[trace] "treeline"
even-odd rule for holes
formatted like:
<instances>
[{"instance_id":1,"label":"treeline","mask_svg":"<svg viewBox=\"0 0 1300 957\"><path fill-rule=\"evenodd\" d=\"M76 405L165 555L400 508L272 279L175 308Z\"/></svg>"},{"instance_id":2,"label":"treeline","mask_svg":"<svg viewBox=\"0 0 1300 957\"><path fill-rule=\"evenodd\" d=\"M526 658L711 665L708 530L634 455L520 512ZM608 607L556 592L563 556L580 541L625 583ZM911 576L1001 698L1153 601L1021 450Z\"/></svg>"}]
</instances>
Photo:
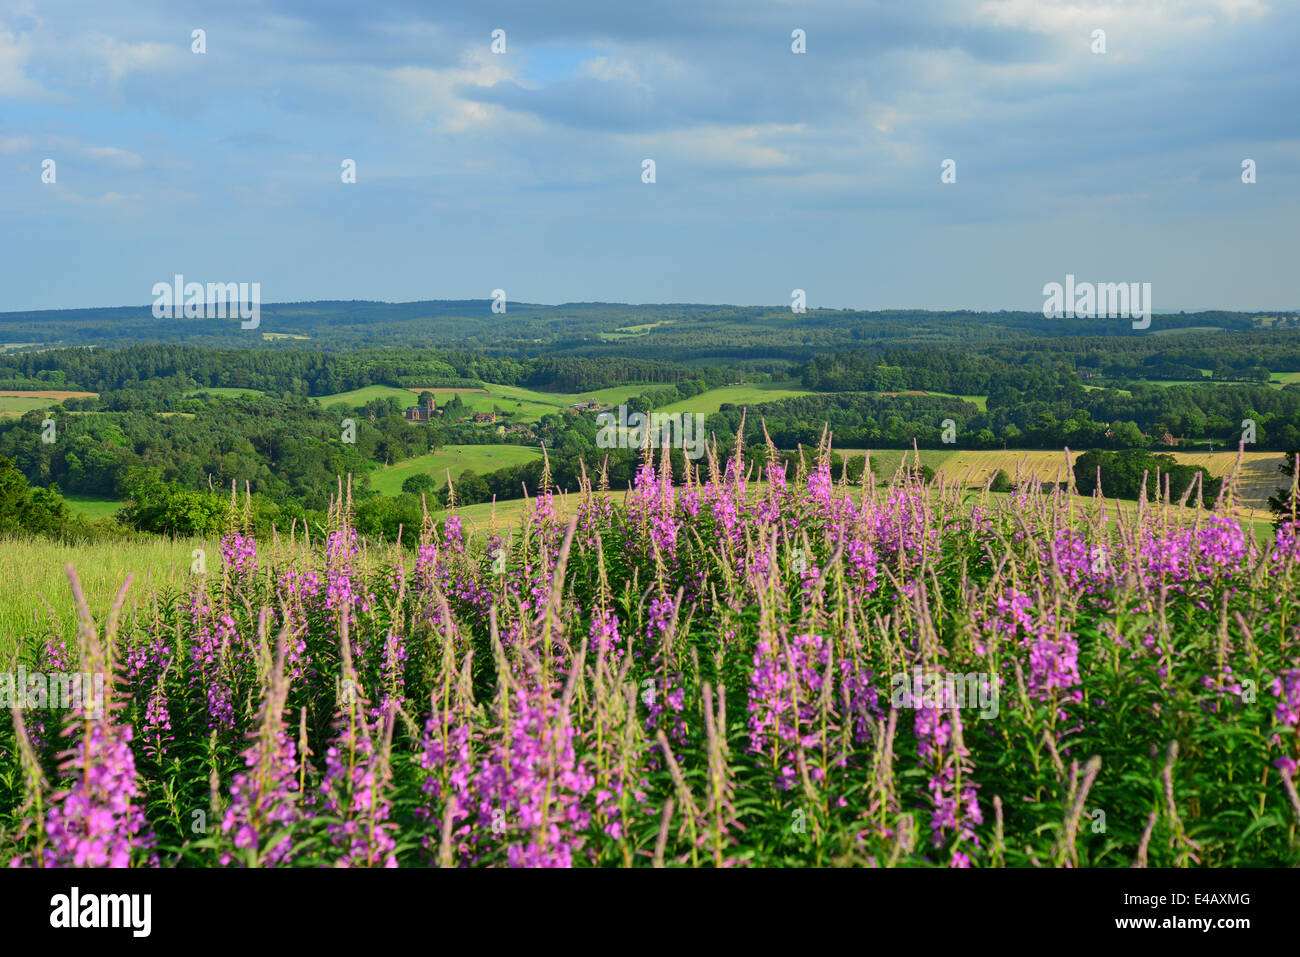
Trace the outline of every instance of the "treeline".
<instances>
[{"instance_id":1,"label":"treeline","mask_svg":"<svg viewBox=\"0 0 1300 957\"><path fill-rule=\"evenodd\" d=\"M35 379L21 378L0 378L0 390L5 391L69 390L79 390L76 385L68 382L63 371L59 369L41 370Z\"/></svg>"},{"instance_id":2,"label":"treeline","mask_svg":"<svg viewBox=\"0 0 1300 957\"><path fill-rule=\"evenodd\" d=\"M975 350L956 351L937 345L918 347L884 345L812 357L798 371L805 388L837 392L923 390L968 394L988 394L1006 386L1028 391L1057 386L1065 380L1120 386L1130 381L1267 382L1271 372L1300 372L1300 330L1289 327L1245 332L1116 338L1078 337L991 344Z\"/></svg>"},{"instance_id":3,"label":"treeline","mask_svg":"<svg viewBox=\"0 0 1300 957\"><path fill-rule=\"evenodd\" d=\"M700 377L701 369L639 357L597 361L578 357L515 359L436 350L384 349L352 353L329 353L302 349L256 350L210 349L178 345L142 345L113 350L65 349L0 356L0 378L26 382L36 380L75 384L84 390L102 393L127 390L139 393L136 407L144 407L172 393L200 388L234 388L261 391L273 395L325 396L373 385L434 386L441 382L486 382L560 392L581 392L630 383L672 384Z\"/></svg>"},{"instance_id":4,"label":"treeline","mask_svg":"<svg viewBox=\"0 0 1300 957\"><path fill-rule=\"evenodd\" d=\"M1300 370L1300 322L1293 319L1266 328L1229 332L1187 332L1176 336L1158 335L1132 337L1121 340L1093 337L1036 341L1033 348L1040 361L1051 363L1061 361L1085 378L1112 381L1127 379L1163 380L1260 381L1261 371L1290 372ZM998 344L987 349L988 355L1008 362L1029 358L1023 348Z\"/></svg>"},{"instance_id":5,"label":"treeline","mask_svg":"<svg viewBox=\"0 0 1300 957\"><path fill-rule=\"evenodd\" d=\"M1007 349L995 354L961 355L933 349L862 351L811 360L803 367L803 385L836 394L834 399L767 404L752 410L769 418L769 428L809 442L822 412L840 437L852 433L854 442L898 444L955 444L960 447L1060 448L1064 447L1150 448L1173 442L1182 447L1234 447L1242 441L1259 450L1283 450L1300 445L1300 387L1275 388L1255 382L1235 382L1255 377L1250 367L1221 366L1219 382L1197 374L1201 382L1166 386L1131 380L1124 389L1087 387L1059 349L1045 356ZM986 411L949 403L932 405L901 394L909 390L987 396ZM1234 353L1222 337L1224 360L1247 363L1252 358ZM944 441L943 417L954 419L957 434ZM870 393L889 392L887 409Z\"/></svg>"},{"instance_id":6,"label":"treeline","mask_svg":"<svg viewBox=\"0 0 1300 957\"><path fill-rule=\"evenodd\" d=\"M975 405L957 398L915 395L890 396L873 393L856 393L792 398L758 405L745 411L734 405L724 405L720 411L705 420L707 432L730 436L737 432L744 420L746 444L762 443L764 427L778 448L816 446L826 426L832 432L835 446L841 448L910 448L915 440L923 447L939 447L957 442L957 431L952 431L952 442L944 443L944 421L978 423L980 415ZM987 436L972 438L968 435L968 447L977 442L992 446L995 436L990 432Z\"/></svg>"}]
</instances>

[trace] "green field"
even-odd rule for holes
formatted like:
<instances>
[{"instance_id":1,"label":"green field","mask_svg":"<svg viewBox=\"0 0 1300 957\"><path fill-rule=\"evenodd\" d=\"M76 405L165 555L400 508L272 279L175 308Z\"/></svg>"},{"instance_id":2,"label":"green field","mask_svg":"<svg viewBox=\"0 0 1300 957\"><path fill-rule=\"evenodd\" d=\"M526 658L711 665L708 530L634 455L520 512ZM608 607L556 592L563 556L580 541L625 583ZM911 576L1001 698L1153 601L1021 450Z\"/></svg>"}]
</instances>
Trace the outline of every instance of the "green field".
<instances>
[{"instance_id":1,"label":"green field","mask_svg":"<svg viewBox=\"0 0 1300 957\"><path fill-rule=\"evenodd\" d=\"M593 401L605 406L617 406L632 397L658 388L653 383L638 383L579 393L549 393L518 386L489 384L483 389L448 388L409 389L377 385L316 398L325 407L341 405L354 408L376 399L393 398L404 408L415 405L420 391L434 393L439 409L458 395L468 416L475 413L498 412L498 423L521 424L536 423L543 415L552 415L584 402ZM728 386L714 389L692 398L671 403L657 411L713 414L725 403L750 406L795 397L815 394L791 382L768 384ZM961 396L980 407L984 408L985 396Z\"/></svg>"},{"instance_id":2,"label":"green field","mask_svg":"<svg viewBox=\"0 0 1300 957\"><path fill-rule=\"evenodd\" d=\"M752 385L726 386L711 390L693 398L674 402L656 411L673 412L699 412L707 415L718 412L722 404L728 403L747 407L786 399L820 394L803 388L795 381L781 382ZM987 410L987 395L961 395L939 392L902 393L953 398L969 402L982 411ZM897 393L881 393L891 395Z\"/></svg>"},{"instance_id":3,"label":"green field","mask_svg":"<svg viewBox=\"0 0 1300 957\"><path fill-rule=\"evenodd\" d=\"M205 393L211 395L222 397L238 397L245 394L251 394L259 396L266 394L259 390L248 388L218 387L208 387L188 391L185 396L190 397Z\"/></svg>"},{"instance_id":4,"label":"green field","mask_svg":"<svg viewBox=\"0 0 1300 957\"><path fill-rule=\"evenodd\" d=\"M733 404L748 407L763 403L817 394L801 388L795 382L780 382L767 384L726 386L710 390L692 398L676 401L656 410L671 413L677 412L711 414L718 412L723 404Z\"/></svg>"},{"instance_id":5,"label":"green field","mask_svg":"<svg viewBox=\"0 0 1300 957\"><path fill-rule=\"evenodd\" d=\"M124 505L122 501L104 499L75 495L63 495L74 513L92 519L110 517Z\"/></svg>"},{"instance_id":6,"label":"green field","mask_svg":"<svg viewBox=\"0 0 1300 957\"><path fill-rule=\"evenodd\" d=\"M460 397L469 413L501 411L507 421L513 423L526 423L535 422L545 415L554 414L580 400L559 394L539 392L528 388L490 384L487 391L461 392ZM451 394L433 390L440 405L450 400Z\"/></svg>"},{"instance_id":7,"label":"green field","mask_svg":"<svg viewBox=\"0 0 1300 957\"><path fill-rule=\"evenodd\" d=\"M601 332L601 341L617 341L646 335L655 328L674 322L676 320L663 320L659 321L619 327L611 332Z\"/></svg>"},{"instance_id":8,"label":"green field","mask_svg":"<svg viewBox=\"0 0 1300 957\"><path fill-rule=\"evenodd\" d=\"M405 408L416 404L416 396L411 390L383 385L373 385L345 392L316 397L316 401L325 407L341 405L351 408L357 408L377 399L394 398Z\"/></svg>"},{"instance_id":9,"label":"green field","mask_svg":"<svg viewBox=\"0 0 1300 957\"><path fill-rule=\"evenodd\" d=\"M486 389L443 388L407 389L388 386L373 386L317 398L325 407L342 404L354 408L379 398L395 398L403 408L415 405L421 391L433 393L440 408L458 394L467 414L500 411L498 422L527 424L538 421L543 415L555 414L580 402L593 401L606 405L617 405L631 397L655 388L652 384L641 383L607 388L585 393L551 393L515 386L488 384Z\"/></svg>"},{"instance_id":10,"label":"green field","mask_svg":"<svg viewBox=\"0 0 1300 957\"><path fill-rule=\"evenodd\" d=\"M1142 380L1143 384L1151 386L1164 387L1169 387L1193 385L1197 386L1210 384L1215 385L1221 385L1226 384L1221 382L1217 383L1207 378L1202 380Z\"/></svg>"},{"instance_id":11,"label":"green field","mask_svg":"<svg viewBox=\"0 0 1300 957\"><path fill-rule=\"evenodd\" d=\"M657 387L652 384L640 383L640 384L611 387L577 395L572 396L572 402L589 401L596 401L604 404L617 405L634 396L653 390Z\"/></svg>"},{"instance_id":12,"label":"green field","mask_svg":"<svg viewBox=\"0 0 1300 957\"><path fill-rule=\"evenodd\" d=\"M221 574L220 538L175 539L156 535L140 535L132 538L105 542L68 544L33 538L0 538L0 581L23 585L0 589L0 655L9 660L16 635L75 634L77 614L65 569L69 562L75 566L89 605L101 625L128 573L134 577L122 612L125 618L135 612L148 614L154 593L167 587L188 586L196 580L192 572L196 549L203 549L207 575ZM262 538L257 544L259 560L302 554L302 537L291 543L286 532L275 544ZM393 563L397 553L390 547L381 549L362 541L361 561ZM413 561L413 554L405 553L403 559Z\"/></svg>"},{"instance_id":13,"label":"green field","mask_svg":"<svg viewBox=\"0 0 1300 957\"><path fill-rule=\"evenodd\" d=\"M1114 389L1110 386L1105 386L1085 384L1083 385L1084 391L1096 391L1111 390L1116 391L1124 395L1128 395L1132 394L1128 390L1118 389Z\"/></svg>"},{"instance_id":14,"label":"green field","mask_svg":"<svg viewBox=\"0 0 1300 957\"><path fill-rule=\"evenodd\" d=\"M444 447L437 452L400 462L369 474L371 488L385 495L395 495L401 492L402 483L410 476L422 473L431 475L440 486L445 484L446 472L450 469L453 479L469 469L481 475L499 469L527 463L541 457L540 448L512 445L468 445Z\"/></svg>"},{"instance_id":15,"label":"green field","mask_svg":"<svg viewBox=\"0 0 1300 957\"><path fill-rule=\"evenodd\" d=\"M504 409L515 421L534 421L542 415L555 413L578 403L592 401L605 405L618 405L631 397L656 388L651 384L641 383L614 387L578 394L540 392L528 388L490 384L487 395L480 393L483 408L474 411L491 411L495 406ZM462 399L469 405L471 396L463 394Z\"/></svg>"},{"instance_id":16,"label":"green field","mask_svg":"<svg viewBox=\"0 0 1300 957\"><path fill-rule=\"evenodd\" d=\"M1300 372L1273 372L1270 377L1270 384L1278 388L1281 388L1294 383L1300 383Z\"/></svg>"},{"instance_id":17,"label":"green field","mask_svg":"<svg viewBox=\"0 0 1300 957\"><path fill-rule=\"evenodd\" d=\"M987 411L987 396L983 395L961 395L948 393L928 391L927 395L953 398L972 403L981 411Z\"/></svg>"},{"instance_id":18,"label":"green field","mask_svg":"<svg viewBox=\"0 0 1300 957\"><path fill-rule=\"evenodd\" d=\"M459 507L455 512L469 528L484 535L494 528L502 531L513 526L517 528L526 509L532 506L533 498L526 501L522 499L513 499L498 503L483 503ZM557 496L555 500L556 515L567 515L567 511L563 504L561 497ZM445 519L451 513L444 511L435 513L435 518L439 520Z\"/></svg>"},{"instance_id":19,"label":"green field","mask_svg":"<svg viewBox=\"0 0 1300 957\"><path fill-rule=\"evenodd\" d=\"M127 607L132 607L155 587L189 574L192 550L204 544L201 540L177 540L152 536L129 540L72 545L40 540L0 540L0 580L10 583L22 582L22 587L6 587L0 594L0 653L10 653L12 636L33 631L44 632L47 626L64 635L69 633L77 613L63 568L70 562L76 564L90 607L99 612L108 610L128 572L135 575ZM220 552L216 541L205 545L212 569L219 566Z\"/></svg>"},{"instance_id":20,"label":"green field","mask_svg":"<svg viewBox=\"0 0 1300 957\"><path fill-rule=\"evenodd\" d=\"M11 416L16 417L31 411L50 409L59 404L59 401L55 399L36 397L0 396L0 416Z\"/></svg>"}]
</instances>

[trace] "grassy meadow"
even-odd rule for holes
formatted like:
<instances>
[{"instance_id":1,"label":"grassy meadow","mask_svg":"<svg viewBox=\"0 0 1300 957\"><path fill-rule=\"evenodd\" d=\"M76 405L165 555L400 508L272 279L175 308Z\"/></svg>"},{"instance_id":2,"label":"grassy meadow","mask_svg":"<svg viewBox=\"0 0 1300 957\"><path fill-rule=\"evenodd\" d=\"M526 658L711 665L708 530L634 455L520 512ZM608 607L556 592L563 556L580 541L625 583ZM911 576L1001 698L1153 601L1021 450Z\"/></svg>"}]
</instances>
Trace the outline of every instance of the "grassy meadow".
<instances>
[{"instance_id":1,"label":"grassy meadow","mask_svg":"<svg viewBox=\"0 0 1300 957\"><path fill-rule=\"evenodd\" d=\"M538 447L496 444L488 445L446 446L433 453L402 461L380 469L369 474L370 487L386 495L399 495L403 482L412 475L429 474L440 486L445 484L447 471L450 470L453 480L466 471L473 471L480 475L499 469L527 463L541 457L541 451Z\"/></svg>"},{"instance_id":2,"label":"grassy meadow","mask_svg":"<svg viewBox=\"0 0 1300 957\"><path fill-rule=\"evenodd\" d=\"M65 495L64 497L73 513L89 519L98 519L111 517L126 503L116 500L77 495Z\"/></svg>"},{"instance_id":3,"label":"grassy meadow","mask_svg":"<svg viewBox=\"0 0 1300 957\"><path fill-rule=\"evenodd\" d=\"M186 392L187 397L206 394L224 398L235 398L245 395L261 396L266 394L260 390L249 388L223 387L207 387Z\"/></svg>"},{"instance_id":4,"label":"grassy meadow","mask_svg":"<svg viewBox=\"0 0 1300 957\"><path fill-rule=\"evenodd\" d=\"M128 573L135 576L131 594L137 599L152 587L180 583L188 574L194 549L203 548L219 562L217 541L177 540L153 536L142 536L134 539L75 545L25 538L0 540L0 644L0 654L11 655L16 635L50 632L67 636L75 630L76 608L63 570L69 562L77 566L88 601L98 612L109 608Z\"/></svg>"},{"instance_id":5,"label":"grassy meadow","mask_svg":"<svg viewBox=\"0 0 1300 957\"><path fill-rule=\"evenodd\" d=\"M726 386L710 390L688 399L680 400L655 409L667 413L698 413L709 415L718 412L723 404L732 404L745 407L792 398L816 394L791 382L776 382L759 384Z\"/></svg>"},{"instance_id":6,"label":"grassy meadow","mask_svg":"<svg viewBox=\"0 0 1300 957\"><path fill-rule=\"evenodd\" d=\"M416 404L419 393L427 391L434 395L440 409L455 396L460 397L467 414L499 411L499 421L524 424L538 421L543 415L554 414L581 402L594 401L604 405L616 405L653 388L647 383L606 388L584 393L551 393L515 386L488 384L484 389L454 388L401 388L389 386L373 386L320 397L316 400L326 407L338 405L357 407L376 399L395 398L404 408Z\"/></svg>"},{"instance_id":7,"label":"grassy meadow","mask_svg":"<svg viewBox=\"0 0 1300 957\"><path fill-rule=\"evenodd\" d=\"M0 416L8 416L17 417L31 411L50 409L58 403L54 400L27 396L7 395L0 395Z\"/></svg>"},{"instance_id":8,"label":"grassy meadow","mask_svg":"<svg viewBox=\"0 0 1300 957\"><path fill-rule=\"evenodd\" d=\"M97 393L52 389L44 390L0 390L0 417L17 417L31 411L52 409L66 399L92 397Z\"/></svg>"}]
</instances>

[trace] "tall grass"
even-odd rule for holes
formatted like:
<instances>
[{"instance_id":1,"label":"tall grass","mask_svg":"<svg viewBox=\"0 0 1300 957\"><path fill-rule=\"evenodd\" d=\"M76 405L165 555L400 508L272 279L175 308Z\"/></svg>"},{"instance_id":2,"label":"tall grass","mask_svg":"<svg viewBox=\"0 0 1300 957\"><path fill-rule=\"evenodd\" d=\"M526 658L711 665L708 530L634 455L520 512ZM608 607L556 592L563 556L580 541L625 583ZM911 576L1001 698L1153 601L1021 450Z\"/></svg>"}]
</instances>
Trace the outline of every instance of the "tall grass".
<instances>
[{"instance_id":1,"label":"tall grass","mask_svg":"<svg viewBox=\"0 0 1300 957\"><path fill-rule=\"evenodd\" d=\"M76 633L77 609L63 572L69 562L79 568L83 587L92 608L107 608L128 574L135 575L135 597L153 587L175 587L188 575L194 549L204 547L214 556L216 541L143 537L123 540L85 544L69 544L36 538L0 538L0 654L10 655L19 637L53 633L67 637Z\"/></svg>"}]
</instances>

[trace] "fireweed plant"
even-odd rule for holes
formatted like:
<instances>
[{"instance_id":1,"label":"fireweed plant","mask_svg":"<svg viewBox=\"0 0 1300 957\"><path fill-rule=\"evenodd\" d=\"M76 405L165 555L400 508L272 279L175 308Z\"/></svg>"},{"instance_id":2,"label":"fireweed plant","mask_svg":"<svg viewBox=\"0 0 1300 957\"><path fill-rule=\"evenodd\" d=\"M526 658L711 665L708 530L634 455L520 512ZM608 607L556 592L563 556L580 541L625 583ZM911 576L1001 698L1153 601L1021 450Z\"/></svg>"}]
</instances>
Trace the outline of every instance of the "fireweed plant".
<instances>
[{"instance_id":1,"label":"fireweed plant","mask_svg":"<svg viewBox=\"0 0 1300 957\"><path fill-rule=\"evenodd\" d=\"M1117 866L1289 866L1300 863L1300 617L1297 528L1289 522L1261 549L1224 508L1189 507L1157 493L1124 510L1026 482L1009 499L919 478L904 469L885 487L832 482L829 438L790 475L769 441L769 468L743 475L740 454L711 453L683 475L648 450L632 488L613 495L603 474L561 501L546 472L518 527L469 532L452 501L443 519L425 517L416 553L358 538L351 524L351 489L342 482L326 528L256 542L234 498L217 569L191 575L188 587L126 589L100 628L82 598L78 640L51 633L24 635L14 666L98 669L112 676L102 712L17 708L0 736L0 854L14 866Z\"/></svg>"}]
</instances>

